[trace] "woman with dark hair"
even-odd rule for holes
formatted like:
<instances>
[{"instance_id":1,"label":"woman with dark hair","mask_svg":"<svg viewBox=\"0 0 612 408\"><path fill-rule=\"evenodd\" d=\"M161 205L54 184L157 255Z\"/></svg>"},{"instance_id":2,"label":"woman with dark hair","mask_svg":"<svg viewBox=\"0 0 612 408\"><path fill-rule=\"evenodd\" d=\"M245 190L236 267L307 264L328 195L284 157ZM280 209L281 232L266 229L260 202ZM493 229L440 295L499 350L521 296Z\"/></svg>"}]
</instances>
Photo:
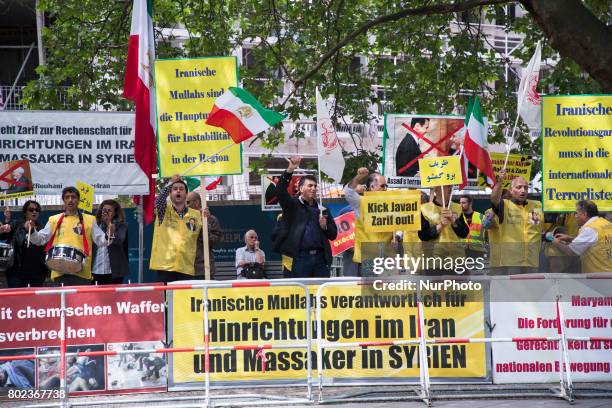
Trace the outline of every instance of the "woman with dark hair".
<instances>
[{"instance_id":1,"label":"woman with dark hair","mask_svg":"<svg viewBox=\"0 0 612 408\"><path fill-rule=\"evenodd\" d=\"M128 228L125 218L124 212L120 205L114 200L105 200L100 205L96 214L96 221L102 230L106 232L111 224L115 226L114 234L109 235L110 244L106 247L99 247L94 244L92 267L92 271L94 284L119 284L123 283L124 277L129 275L128 242Z\"/></svg>"},{"instance_id":2,"label":"woman with dark hair","mask_svg":"<svg viewBox=\"0 0 612 408\"><path fill-rule=\"evenodd\" d=\"M28 229L25 224L31 220L34 224L36 229L40 229L39 217L41 213L41 207L39 203L33 200L27 200L22 207L23 220L13 220L5 231L2 238L9 237L8 242L12 243L14 255L13 265L6 273L9 288L26 287L42 287L49 274L49 271L45 263L45 259L44 246L35 245L31 242L28 243Z\"/></svg>"}]
</instances>

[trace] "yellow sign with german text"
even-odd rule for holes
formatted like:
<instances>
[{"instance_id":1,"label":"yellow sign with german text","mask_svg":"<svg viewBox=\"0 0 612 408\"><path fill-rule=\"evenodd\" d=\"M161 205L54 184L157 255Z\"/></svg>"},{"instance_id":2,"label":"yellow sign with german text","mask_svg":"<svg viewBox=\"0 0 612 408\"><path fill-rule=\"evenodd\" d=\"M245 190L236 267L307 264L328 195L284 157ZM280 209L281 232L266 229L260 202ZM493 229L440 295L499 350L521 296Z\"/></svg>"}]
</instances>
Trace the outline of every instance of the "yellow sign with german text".
<instances>
[{"instance_id":1,"label":"yellow sign with german text","mask_svg":"<svg viewBox=\"0 0 612 408\"><path fill-rule=\"evenodd\" d=\"M457 185L462 183L462 176L459 156L443 156L441 157L435 157L419 159L419 171L421 179L421 187L431 187L449 185Z\"/></svg>"},{"instance_id":2,"label":"yellow sign with german text","mask_svg":"<svg viewBox=\"0 0 612 408\"><path fill-rule=\"evenodd\" d=\"M229 87L238 85L237 63L235 57L209 57L205 58L162 60L157 60L155 66L156 97L157 103L157 132L159 161L161 177L168 177L174 174L181 174L198 163L202 162L185 175L192 176L242 174L241 146L234 143L227 133L222 129L205 123L217 97L223 94ZM222 148L232 146L218 153Z\"/></svg>"},{"instance_id":3,"label":"yellow sign with german text","mask_svg":"<svg viewBox=\"0 0 612 408\"><path fill-rule=\"evenodd\" d=\"M600 211L612 211L612 95L577 95L575 96L545 96L542 100L542 139L543 163L542 167L543 199L543 211L571 212L575 210L576 201L589 200L594 202Z\"/></svg>"},{"instance_id":4,"label":"yellow sign with german text","mask_svg":"<svg viewBox=\"0 0 612 408\"><path fill-rule=\"evenodd\" d=\"M390 190L386 191L367 191L360 201L360 216L364 225L365 231L370 232L418 231L421 226L420 206L421 194L419 190Z\"/></svg>"},{"instance_id":5,"label":"yellow sign with german text","mask_svg":"<svg viewBox=\"0 0 612 408\"><path fill-rule=\"evenodd\" d=\"M506 177L504 181L504 189L508 189L512 180L513 179L520 176L524 178L529 182L531 176L532 160L530 156L517 154L509 154L506 169ZM497 174L503 168L505 160L505 153L490 153L490 156L494 173ZM478 187L487 187L486 177L481 171L478 178Z\"/></svg>"},{"instance_id":6,"label":"yellow sign with german text","mask_svg":"<svg viewBox=\"0 0 612 408\"><path fill-rule=\"evenodd\" d=\"M233 349L211 351L210 362L211 381L250 381L297 380L305 378L307 365L307 328L311 327L313 377L317 375L316 313L312 312L310 326L307 321L305 291L298 287L278 287L209 289L209 346L228 346ZM416 289L381 290L375 286L352 286L324 288L321 295L322 314L321 335L326 342L378 342L419 338ZM346 348L325 348L321 357L324 379L394 378L400 379L419 377L419 354L417 344L377 345ZM484 315L482 291L456 291L449 288L445 290L422 290L426 338L484 338ZM428 344L427 351L431 377L460 378L486 377L486 356L484 343L466 344ZM178 348L203 347L203 319L202 290L173 290L171 305L173 347ZM173 354L172 369L174 384L204 381L206 357L203 352ZM314 306L318 285L309 285L311 302ZM239 346L292 345L292 348L272 348L241 347ZM396 281L398 285L407 286L406 280Z\"/></svg>"},{"instance_id":7,"label":"yellow sign with german text","mask_svg":"<svg viewBox=\"0 0 612 408\"><path fill-rule=\"evenodd\" d=\"M76 187L80 194L79 203L78 207L84 211L91 213L93 212L94 191L94 187L86 183L79 181L76 182Z\"/></svg>"}]
</instances>

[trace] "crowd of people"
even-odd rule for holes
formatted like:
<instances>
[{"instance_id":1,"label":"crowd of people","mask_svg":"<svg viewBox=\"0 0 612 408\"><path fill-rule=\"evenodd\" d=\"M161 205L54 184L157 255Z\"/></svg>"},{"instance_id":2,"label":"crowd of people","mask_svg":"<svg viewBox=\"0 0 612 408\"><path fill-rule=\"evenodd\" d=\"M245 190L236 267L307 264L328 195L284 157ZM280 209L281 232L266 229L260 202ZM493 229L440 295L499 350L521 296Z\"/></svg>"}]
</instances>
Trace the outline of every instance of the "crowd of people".
<instances>
[{"instance_id":1,"label":"crowd of people","mask_svg":"<svg viewBox=\"0 0 612 408\"><path fill-rule=\"evenodd\" d=\"M540 202L528 198L528 181L521 177L513 178L505 195L503 187L507 172L501 170L490 197L490 208L481 213L474 210L472 196L458 196L458 203L451 201L451 186L435 187L431 199L422 192L420 231L370 232L359 214L364 191L387 191L386 178L381 174L360 167L345 188L346 208L355 212L355 246L343 256L346 275L372 276L374 258L395 256L399 254L457 260L461 258L486 259L488 274L517 274L539 272L612 272L612 229L610 221L599 214L596 204L590 201L578 201L575 214L544 214ZM60 285L119 284L129 275L128 229L123 210L116 200L106 200L99 205L95 216L82 213L78 208L80 193L75 187L67 187L62 192L64 212L51 216L44 227L40 223L41 205L33 200L25 201L20 218L0 225L0 269L5 271L6 281L0 287L36 287L45 284ZM155 201L156 213L150 265L160 282L204 278L206 274L203 232L208 231L209 277L215 279L216 271L212 248L221 241L222 233L219 221L202 202L198 193L188 191L187 183L177 174L162 188ZM297 194L292 197L287 188L295 178L292 173L300 166L301 157L292 157L284 173L275 181L275 195L282 210L270 239L274 250L282 253L284 278L329 278L332 259L330 241L337 237L338 231L330 211L317 200L317 179L311 175L302 176L297 185ZM245 246L235 250L236 279L259 279L268 277L265 271L266 258L256 231L250 229L244 235ZM417 272L424 274L453 274L447 268L421 266ZM11 212L5 212L5 219L11 219ZM545 258L546 265L539 264Z\"/></svg>"}]
</instances>

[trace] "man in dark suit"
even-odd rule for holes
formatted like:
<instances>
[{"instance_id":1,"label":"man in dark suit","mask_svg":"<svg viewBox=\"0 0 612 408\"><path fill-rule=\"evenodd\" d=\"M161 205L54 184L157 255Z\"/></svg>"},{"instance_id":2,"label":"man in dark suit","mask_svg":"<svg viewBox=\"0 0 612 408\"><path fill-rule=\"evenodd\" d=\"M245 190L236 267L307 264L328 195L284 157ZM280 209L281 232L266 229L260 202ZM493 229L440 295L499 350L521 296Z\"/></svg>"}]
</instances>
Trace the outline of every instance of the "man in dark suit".
<instances>
[{"instance_id":1,"label":"man in dark suit","mask_svg":"<svg viewBox=\"0 0 612 408\"><path fill-rule=\"evenodd\" d=\"M404 167L416 158L418 158L422 153L419 146L419 141L415 136L408 132L400 143L396 152L395 160L396 166L396 176L413 177L419 170L418 160L414 160L416 161L408 167L404 168ZM420 134L425 135L428 131L430 122L430 118L412 118L410 127Z\"/></svg>"}]
</instances>

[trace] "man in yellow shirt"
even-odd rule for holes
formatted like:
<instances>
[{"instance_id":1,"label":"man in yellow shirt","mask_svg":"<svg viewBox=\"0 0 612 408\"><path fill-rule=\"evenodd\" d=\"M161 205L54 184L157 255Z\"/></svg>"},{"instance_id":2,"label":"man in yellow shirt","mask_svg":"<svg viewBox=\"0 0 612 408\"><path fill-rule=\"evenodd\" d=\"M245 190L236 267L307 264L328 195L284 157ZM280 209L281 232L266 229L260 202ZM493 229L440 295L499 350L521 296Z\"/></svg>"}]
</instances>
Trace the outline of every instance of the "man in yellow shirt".
<instances>
[{"instance_id":1,"label":"man in yellow shirt","mask_svg":"<svg viewBox=\"0 0 612 408\"><path fill-rule=\"evenodd\" d=\"M158 281L166 283L172 281L194 279L195 273L194 266L198 239L202 228L202 212L187 207L187 184L176 174L161 191L155 201L155 206L157 211L150 262L150 269L158 272ZM171 202L166 202L169 195Z\"/></svg>"},{"instance_id":2,"label":"man in yellow shirt","mask_svg":"<svg viewBox=\"0 0 612 408\"><path fill-rule=\"evenodd\" d=\"M503 169L498 172L498 179L491 193L491 202L493 210L497 217L497 224L489 230L490 254L489 266L491 274L510 274L533 273L538 271L541 242L541 234L543 230L544 218L540 202L527 199L528 189L528 182L522 177L517 177L512 180L509 189L510 199L502 199L503 182L507 172Z\"/></svg>"},{"instance_id":3,"label":"man in yellow shirt","mask_svg":"<svg viewBox=\"0 0 612 408\"><path fill-rule=\"evenodd\" d=\"M598 208L594 202L583 200L576 204L575 220L580 228L577 237L572 237L567 234L556 234L552 242L553 245L566 255L573 256L581 256L582 273L601 272L612 272L612 223L604 218L599 216Z\"/></svg>"},{"instance_id":4,"label":"man in yellow shirt","mask_svg":"<svg viewBox=\"0 0 612 408\"><path fill-rule=\"evenodd\" d=\"M114 233L115 225L111 224L107 232L102 231L96 222L95 217L88 214L83 214L78 211L80 192L74 187L65 187L62 192L62 198L64 205L64 212L49 218L48 222L42 230L36 232L35 223L31 220L26 221L25 227L32 230L30 241L37 246L47 244L46 250L51 250L55 246L64 246L73 248L81 252L85 257L85 262L81 271L73 274L62 271L53 270L51 276L52 281L56 284L69 286L78 285L89 285L92 279L91 268L92 255L91 251L93 242L100 247L109 245Z\"/></svg>"}]
</instances>

